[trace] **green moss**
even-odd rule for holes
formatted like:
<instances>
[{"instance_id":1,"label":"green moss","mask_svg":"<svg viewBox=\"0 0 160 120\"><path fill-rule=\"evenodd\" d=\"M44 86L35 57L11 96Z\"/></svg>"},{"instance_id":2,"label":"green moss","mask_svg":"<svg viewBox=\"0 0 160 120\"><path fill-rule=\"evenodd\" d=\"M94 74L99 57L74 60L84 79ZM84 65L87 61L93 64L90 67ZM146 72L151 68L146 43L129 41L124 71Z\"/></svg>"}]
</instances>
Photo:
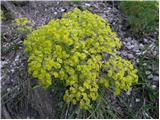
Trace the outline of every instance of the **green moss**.
<instances>
[{"instance_id":1,"label":"green moss","mask_svg":"<svg viewBox=\"0 0 160 120\"><path fill-rule=\"evenodd\" d=\"M97 100L98 94L99 84L103 84L106 89L113 85L109 83L110 78L109 77L113 78L120 72L120 78L125 76L122 76L123 72L118 69L122 68L130 72L128 76L134 76L136 79L137 77L134 71L133 73L132 65L127 63L129 62L116 56L116 49L121 47L121 44L119 40L116 36L111 30L108 23L103 19L95 14L93 14L88 11L83 11L83 12L76 8L72 11L64 14L62 19L52 20L47 24L35 30L24 40L25 50L29 55L28 64L29 73L35 78L38 78L40 85L45 88L49 87L52 83L53 79L53 85L55 80L63 83L66 90L63 98L67 103L78 104L80 108L84 109L88 109L92 107L92 103ZM102 64L102 53L106 53L112 56L105 64ZM123 82L124 79L120 80L124 83L127 83L127 80L129 81L127 89L129 88L134 81L132 78L127 78L126 76L126 80ZM103 67L107 70L105 71L111 70L105 78L106 72L105 75L100 75L100 72ZM119 60L112 69L109 65L117 59ZM115 91L118 90L118 86L115 82L114 86L116 87ZM117 69L117 74L113 73L113 69ZM118 93L122 90L127 90L120 87ZM127 62L125 65L120 62ZM114 80L118 81L118 78ZM112 58L116 57L116 59Z\"/></svg>"}]
</instances>

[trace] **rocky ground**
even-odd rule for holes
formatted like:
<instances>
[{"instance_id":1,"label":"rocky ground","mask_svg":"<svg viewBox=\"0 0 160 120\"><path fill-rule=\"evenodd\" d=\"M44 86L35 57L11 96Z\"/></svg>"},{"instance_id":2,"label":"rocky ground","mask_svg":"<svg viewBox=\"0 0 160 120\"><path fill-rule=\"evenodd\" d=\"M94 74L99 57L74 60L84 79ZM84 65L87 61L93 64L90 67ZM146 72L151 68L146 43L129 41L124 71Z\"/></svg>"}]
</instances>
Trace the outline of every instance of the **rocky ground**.
<instances>
[{"instance_id":1,"label":"rocky ground","mask_svg":"<svg viewBox=\"0 0 160 120\"><path fill-rule=\"evenodd\" d=\"M47 24L51 18L52 19L60 18L64 13L73 9L77 7L81 9L87 9L105 19L109 24L110 22L111 29L115 32L122 43L122 47L117 53L124 58L131 60L139 72L140 80L140 84L134 87L131 92L128 92L121 95L121 98L126 97L124 100L131 98L134 98L129 102L131 105L131 107L139 109L145 104L149 104L151 102L155 102L154 109L146 109L150 112L141 114L145 114L138 117L154 118L158 118L158 110L155 106L159 106L158 101L158 92L156 92L157 97L155 97L155 93L151 94L147 93L148 88L152 90L148 92L158 91L159 76L158 61L159 61L158 44L158 30L150 34L146 34L140 35L138 33L134 33L128 28L130 28L127 23L126 17L117 7L117 1L114 5L113 2L53 2L46 1L41 2L36 2L14 3L17 10L22 16L26 16L32 23L33 28L35 29L42 25ZM24 36L22 36L16 32L13 22L14 18L10 17L10 13L5 10L5 17L2 21L1 28L2 32L1 33L1 79L2 111L2 118L53 118L57 117L55 113L56 111L55 107L59 107L63 105L60 103L56 103L56 99L54 95L57 95L57 93L51 94L52 92L44 90L38 87L32 87L35 83L33 79L27 73L27 56L23 51L24 47L23 44ZM118 107L114 109L120 110L122 114L121 118L124 118L125 114L124 108L119 105L117 98L111 98L111 103L116 107ZM149 96L156 98L151 101ZM141 95L138 93L141 92Z\"/></svg>"}]
</instances>

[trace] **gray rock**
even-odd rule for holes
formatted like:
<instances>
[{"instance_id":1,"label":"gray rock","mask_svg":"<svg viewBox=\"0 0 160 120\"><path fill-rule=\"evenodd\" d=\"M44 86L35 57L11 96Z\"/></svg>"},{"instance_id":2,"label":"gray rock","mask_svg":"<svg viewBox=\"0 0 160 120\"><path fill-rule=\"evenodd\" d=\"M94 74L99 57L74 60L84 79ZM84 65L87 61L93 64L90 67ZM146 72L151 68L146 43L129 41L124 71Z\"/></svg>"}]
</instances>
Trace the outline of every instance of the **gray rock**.
<instances>
[{"instance_id":1,"label":"gray rock","mask_svg":"<svg viewBox=\"0 0 160 120\"><path fill-rule=\"evenodd\" d=\"M141 43L139 46L140 49L144 49L144 45Z\"/></svg>"},{"instance_id":2,"label":"gray rock","mask_svg":"<svg viewBox=\"0 0 160 120\"><path fill-rule=\"evenodd\" d=\"M131 45L131 48L134 48L134 45Z\"/></svg>"},{"instance_id":3,"label":"gray rock","mask_svg":"<svg viewBox=\"0 0 160 120\"><path fill-rule=\"evenodd\" d=\"M140 52L137 52L136 55L139 56L143 53Z\"/></svg>"},{"instance_id":4,"label":"gray rock","mask_svg":"<svg viewBox=\"0 0 160 120\"><path fill-rule=\"evenodd\" d=\"M153 81L159 81L159 76L153 76Z\"/></svg>"},{"instance_id":5,"label":"gray rock","mask_svg":"<svg viewBox=\"0 0 160 120\"><path fill-rule=\"evenodd\" d=\"M54 12L55 15L57 15L57 12Z\"/></svg>"},{"instance_id":6,"label":"gray rock","mask_svg":"<svg viewBox=\"0 0 160 120\"><path fill-rule=\"evenodd\" d=\"M135 58L134 57L133 54L128 54L128 58L131 59Z\"/></svg>"},{"instance_id":7,"label":"gray rock","mask_svg":"<svg viewBox=\"0 0 160 120\"><path fill-rule=\"evenodd\" d=\"M15 70L13 69L9 70L13 73Z\"/></svg>"},{"instance_id":8,"label":"gray rock","mask_svg":"<svg viewBox=\"0 0 160 120\"><path fill-rule=\"evenodd\" d=\"M153 78L153 75L151 74L146 78L151 79Z\"/></svg>"},{"instance_id":9,"label":"gray rock","mask_svg":"<svg viewBox=\"0 0 160 120\"><path fill-rule=\"evenodd\" d=\"M144 39L144 43L148 43L148 39L144 38L143 41Z\"/></svg>"},{"instance_id":10,"label":"gray rock","mask_svg":"<svg viewBox=\"0 0 160 120\"><path fill-rule=\"evenodd\" d=\"M111 6L110 8L109 6L105 9L110 10L111 10Z\"/></svg>"},{"instance_id":11,"label":"gray rock","mask_svg":"<svg viewBox=\"0 0 160 120\"><path fill-rule=\"evenodd\" d=\"M61 9L60 11L63 12L66 10L62 8Z\"/></svg>"},{"instance_id":12,"label":"gray rock","mask_svg":"<svg viewBox=\"0 0 160 120\"><path fill-rule=\"evenodd\" d=\"M137 97L135 101L137 102L140 102L140 99L138 98Z\"/></svg>"},{"instance_id":13,"label":"gray rock","mask_svg":"<svg viewBox=\"0 0 160 120\"><path fill-rule=\"evenodd\" d=\"M86 3L85 2L85 6L90 7L91 5L92 4Z\"/></svg>"},{"instance_id":14,"label":"gray rock","mask_svg":"<svg viewBox=\"0 0 160 120\"><path fill-rule=\"evenodd\" d=\"M132 104L130 104L129 107L132 107Z\"/></svg>"}]
</instances>

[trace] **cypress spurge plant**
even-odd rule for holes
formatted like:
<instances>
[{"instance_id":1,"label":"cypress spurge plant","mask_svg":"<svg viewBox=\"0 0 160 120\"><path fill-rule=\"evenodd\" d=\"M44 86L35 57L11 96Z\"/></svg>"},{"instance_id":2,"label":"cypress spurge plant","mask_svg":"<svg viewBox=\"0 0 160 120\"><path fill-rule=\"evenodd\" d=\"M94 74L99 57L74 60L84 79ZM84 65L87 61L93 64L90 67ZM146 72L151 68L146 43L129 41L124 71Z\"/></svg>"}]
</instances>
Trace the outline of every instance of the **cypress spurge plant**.
<instances>
[{"instance_id":1,"label":"cypress spurge plant","mask_svg":"<svg viewBox=\"0 0 160 120\"><path fill-rule=\"evenodd\" d=\"M32 28L31 23L27 17L19 17L14 20L14 24L16 28L16 31L19 33L24 35L25 36L32 31Z\"/></svg>"},{"instance_id":2,"label":"cypress spurge plant","mask_svg":"<svg viewBox=\"0 0 160 120\"><path fill-rule=\"evenodd\" d=\"M29 54L28 65L29 73L31 73L34 78L38 78L38 82L42 87L47 88L53 83L57 81L62 83L66 89L63 99L68 103L77 104L82 109L88 109L92 107L92 103L97 100L98 94L99 86L102 85L106 88L112 88L114 91L114 95L118 95L121 90L129 90L131 85L138 82L138 78L132 64L128 61L123 59L116 55L116 49L120 48L121 44L119 40L116 36L114 32L112 32L107 22L99 16L88 11L81 11L76 8L74 10L69 12L65 13L61 19L51 20L48 24L41 27L34 31L28 36L24 42L25 47L25 51ZM107 62L102 62L102 57L104 53L109 55L111 57L105 61ZM99 73L104 68L104 72Z\"/></svg>"}]
</instances>

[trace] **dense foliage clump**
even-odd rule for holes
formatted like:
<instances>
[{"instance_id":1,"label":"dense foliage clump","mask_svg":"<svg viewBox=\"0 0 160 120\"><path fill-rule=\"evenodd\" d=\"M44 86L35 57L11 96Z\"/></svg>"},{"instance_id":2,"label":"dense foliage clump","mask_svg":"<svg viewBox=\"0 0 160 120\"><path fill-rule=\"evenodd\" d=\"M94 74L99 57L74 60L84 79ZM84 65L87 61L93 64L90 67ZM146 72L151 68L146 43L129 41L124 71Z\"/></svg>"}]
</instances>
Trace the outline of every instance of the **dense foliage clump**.
<instances>
[{"instance_id":1,"label":"dense foliage clump","mask_svg":"<svg viewBox=\"0 0 160 120\"><path fill-rule=\"evenodd\" d=\"M106 88L114 89L114 94L117 95L119 94L121 90L129 90L130 86L138 81L138 78L136 74L136 71L133 66L129 61L125 60L118 56L116 56L116 49L121 47L121 44L119 40L116 36L111 30L108 23L103 19L95 14L88 11L83 11L83 12L76 8L73 11L65 13L61 19L51 20L48 24L41 27L34 31L28 36L24 42L26 52L29 53L28 65L29 73L31 73L34 78L38 78L40 85L45 88L49 87L53 82L57 81L62 83L66 89L63 99L69 104L70 103L79 105L79 107L83 109L87 109L92 106L92 102L97 99L98 95L99 86L102 85ZM108 54L109 58L103 63L103 54ZM104 72L99 72L104 68Z\"/></svg>"},{"instance_id":2,"label":"dense foliage clump","mask_svg":"<svg viewBox=\"0 0 160 120\"><path fill-rule=\"evenodd\" d=\"M155 30L156 26L158 26L159 19L159 15L158 10L159 12L159 6L157 1L121 1L119 5L119 8L126 14L128 18L128 22L131 27L132 30L136 32L143 32L141 31L151 32Z\"/></svg>"}]
</instances>

